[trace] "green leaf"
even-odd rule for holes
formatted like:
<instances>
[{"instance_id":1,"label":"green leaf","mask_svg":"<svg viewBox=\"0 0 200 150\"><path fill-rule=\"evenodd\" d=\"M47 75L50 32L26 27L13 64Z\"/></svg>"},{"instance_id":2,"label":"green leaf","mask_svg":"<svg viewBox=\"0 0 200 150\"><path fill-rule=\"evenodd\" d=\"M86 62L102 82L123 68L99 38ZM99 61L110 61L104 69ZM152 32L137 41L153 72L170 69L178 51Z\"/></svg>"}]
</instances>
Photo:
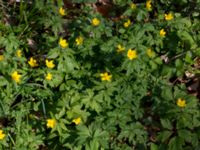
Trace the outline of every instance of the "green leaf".
<instances>
[{"instance_id":1,"label":"green leaf","mask_svg":"<svg viewBox=\"0 0 200 150\"><path fill-rule=\"evenodd\" d=\"M163 142L167 141L169 138L173 133L174 132L167 131L163 131L159 133L158 138L159 139Z\"/></svg>"},{"instance_id":2,"label":"green leaf","mask_svg":"<svg viewBox=\"0 0 200 150\"><path fill-rule=\"evenodd\" d=\"M0 76L0 87L3 86L7 85L8 83L8 81L6 80L7 79L2 76Z\"/></svg>"},{"instance_id":3,"label":"green leaf","mask_svg":"<svg viewBox=\"0 0 200 150\"><path fill-rule=\"evenodd\" d=\"M159 65L161 65L163 62L161 58L160 57L156 57L158 58L155 58L154 62L155 60L155 64L156 63Z\"/></svg>"},{"instance_id":4,"label":"green leaf","mask_svg":"<svg viewBox=\"0 0 200 150\"><path fill-rule=\"evenodd\" d=\"M177 59L175 62L176 68L178 69L182 69L183 67L183 61L182 63L181 59Z\"/></svg>"},{"instance_id":5,"label":"green leaf","mask_svg":"<svg viewBox=\"0 0 200 150\"><path fill-rule=\"evenodd\" d=\"M182 147L184 143L183 139L179 137L174 137L170 140L169 145L169 149L172 150L183 150L183 147Z\"/></svg>"},{"instance_id":6,"label":"green leaf","mask_svg":"<svg viewBox=\"0 0 200 150\"><path fill-rule=\"evenodd\" d=\"M172 87L163 86L162 89L162 93L161 94L164 99L168 101L174 100L173 99Z\"/></svg>"},{"instance_id":7,"label":"green leaf","mask_svg":"<svg viewBox=\"0 0 200 150\"><path fill-rule=\"evenodd\" d=\"M151 142L150 149L151 150L158 150L158 146L156 144L152 143Z\"/></svg>"},{"instance_id":8,"label":"green leaf","mask_svg":"<svg viewBox=\"0 0 200 150\"><path fill-rule=\"evenodd\" d=\"M184 140L185 138L185 141L191 142L192 138L191 140L191 132L187 130L178 130L178 133L179 137L183 138Z\"/></svg>"},{"instance_id":9,"label":"green leaf","mask_svg":"<svg viewBox=\"0 0 200 150\"><path fill-rule=\"evenodd\" d=\"M193 64L194 62L192 58L192 52L188 51L186 54L185 59L184 58L185 62L186 62L190 64Z\"/></svg>"},{"instance_id":10,"label":"green leaf","mask_svg":"<svg viewBox=\"0 0 200 150\"><path fill-rule=\"evenodd\" d=\"M196 48L197 45L196 44L194 41L193 37L191 36L189 32L185 31L181 31L183 30L177 32L179 37L184 43L187 49L191 49L189 48L193 49Z\"/></svg>"},{"instance_id":11,"label":"green leaf","mask_svg":"<svg viewBox=\"0 0 200 150\"><path fill-rule=\"evenodd\" d=\"M58 57L60 53L60 52L58 48L53 48L55 49L51 49L48 54L48 58L54 59Z\"/></svg>"},{"instance_id":12,"label":"green leaf","mask_svg":"<svg viewBox=\"0 0 200 150\"><path fill-rule=\"evenodd\" d=\"M164 128L167 129L172 130L173 128L173 127L169 119L161 119L161 123Z\"/></svg>"}]
</instances>

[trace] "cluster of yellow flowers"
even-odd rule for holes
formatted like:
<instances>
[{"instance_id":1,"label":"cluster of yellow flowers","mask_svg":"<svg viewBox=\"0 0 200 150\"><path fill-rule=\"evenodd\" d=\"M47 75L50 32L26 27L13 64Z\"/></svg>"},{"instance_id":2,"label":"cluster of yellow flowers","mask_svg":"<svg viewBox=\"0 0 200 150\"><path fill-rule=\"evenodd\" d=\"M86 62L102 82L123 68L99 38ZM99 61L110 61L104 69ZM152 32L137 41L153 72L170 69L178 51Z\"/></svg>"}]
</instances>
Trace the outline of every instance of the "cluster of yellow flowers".
<instances>
[{"instance_id":1,"label":"cluster of yellow flowers","mask_svg":"<svg viewBox=\"0 0 200 150\"><path fill-rule=\"evenodd\" d=\"M14 71L11 75L12 79L17 83L19 83L21 80L22 75L17 71ZM32 57L31 56L28 62L29 65L33 68L38 67L39 65L36 59ZM59 44L61 48L65 48L69 45L66 39L60 38L59 40ZM46 59L45 63L46 63L47 68L53 69L55 66L54 62L52 61L54 60L50 60ZM77 46L82 45L83 43L83 38L84 37L81 36L77 37L75 41ZM46 80L52 80L52 76L53 76L49 71L46 75ZM21 57L22 56L22 52L19 48L16 52L17 57ZM2 55L0 55L0 61L3 61L4 60L4 56Z\"/></svg>"},{"instance_id":2,"label":"cluster of yellow flowers","mask_svg":"<svg viewBox=\"0 0 200 150\"><path fill-rule=\"evenodd\" d=\"M56 120L54 119L47 119L47 123L46 124L47 128L54 128L56 125ZM79 117L74 119L73 118L72 123L76 123L74 124L79 125L81 122L81 118Z\"/></svg>"},{"instance_id":3,"label":"cluster of yellow flowers","mask_svg":"<svg viewBox=\"0 0 200 150\"><path fill-rule=\"evenodd\" d=\"M14 71L11 75L12 79L13 80L17 83L19 83L21 80L21 75L22 77L21 73L20 75L18 71ZM32 56L28 62L28 64L32 67L37 67L38 65L37 61ZM53 69L55 66L54 62L52 61L54 60L50 60L46 59L46 62L45 60L47 68ZM52 74L51 73L47 73L46 78L47 80L51 80L52 78Z\"/></svg>"}]
</instances>

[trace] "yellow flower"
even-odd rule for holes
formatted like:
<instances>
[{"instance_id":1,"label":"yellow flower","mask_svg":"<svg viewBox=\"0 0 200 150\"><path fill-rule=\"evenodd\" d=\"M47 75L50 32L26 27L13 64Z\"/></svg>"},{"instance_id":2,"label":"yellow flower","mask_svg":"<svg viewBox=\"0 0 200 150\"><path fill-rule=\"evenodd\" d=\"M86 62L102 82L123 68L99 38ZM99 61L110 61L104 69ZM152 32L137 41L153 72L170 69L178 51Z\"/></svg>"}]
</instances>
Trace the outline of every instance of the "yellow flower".
<instances>
[{"instance_id":1,"label":"yellow flower","mask_svg":"<svg viewBox=\"0 0 200 150\"><path fill-rule=\"evenodd\" d=\"M68 41L67 43L66 39L64 39L60 38L59 43L59 45L63 48L69 47L68 46Z\"/></svg>"},{"instance_id":2,"label":"yellow flower","mask_svg":"<svg viewBox=\"0 0 200 150\"><path fill-rule=\"evenodd\" d=\"M52 74L51 73L47 73L46 78L46 80L52 80Z\"/></svg>"},{"instance_id":3,"label":"yellow flower","mask_svg":"<svg viewBox=\"0 0 200 150\"><path fill-rule=\"evenodd\" d=\"M102 73L100 74L102 82L103 81L110 81L112 77L112 75L110 75L106 72L104 73Z\"/></svg>"},{"instance_id":4,"label":"yellow flower","mask_svg":"<svg viewBox=\"0 0 200 150\"><path fill-rule=\"evenodd\" d=\"M161 29L159 33L161 37L165 37L166 33L164 29Z\"/></svg>"},{"instance_id":5,"label":"yellow flower","mask_svg":"<svg viewBox=\"0 0 200 150\"><path fill-rule=\"evenodd\" d=\"M46 124L48 128L54 128L56 124L56 120L54 119L47 119L47 124Z\"/></svg>"},{"instance_id":6,"label":"yellow flower","mask_svg":"<svg viewBox=\"0 0 200 150\"><path fill-rule=\"evenodd\" d=\"M125 46L124 48L121 44L118 44L117 48L117 52L121 52L125 50Z\"/></svg>"},{"instance_id":7,"label":"yellow flower","mask_svg":"<svg viewBox=\"0 0 200 150\"><path fill-rule=\"evenodd\" d=\"M0 55L0 61L4 60L4 56L2 55Z\"/></svg>"},{"instance_id":8,"label":"yellow flower","mask_svg":"<svg viewBox=\"0 0 200 150\"><path fill-rule=\"evenodd\" d=\"M148 50L147 48L146 54L150 57L155 57L155 52L153 51L149 48Z\"/></svg>"},{"instance_id":9,"label":"yellow flower","mask_svg":"<svg viewBox=\"0 0 200 150\"><path fill-rule=\"evenodd\" d=\"M174 18L172 14L173 13L167 13L169 14L165 14L165 20L167 20L168 21L173 19Z\"/></svg>"},{"instance_id":10,"label":"yellow flower","mask_svg":"<svg viewBox=\"0 0 200 150\"><path fill-rule=\"evenodd\" d=\"M131 60L135 59L136 57L137 59L137 54L136 50L129 49L127 55L127 57Z\"/></svg>"},{"instance_id":11,"label":"yellow flower","mask_svg":"<svg viewBox=\"0 0 200 150\"><path fill-rule=\"evenodd\" d=\"M75 39L76 43L76 45L79 45L77 46L82 45L83 41L83 37L80 36Z\"/></svg>"},{"instance_id":12,"label":"yellow flower","mask_svg":"<svg viewBox=\"0 0 200 150\"><path fill-rule=\"evenodd\" d=\"M129 18L125 23L124 21L124 27L126 28L130 26L131 24L131 22Z\"/></svg>"},{"instance_id":13,"label":"yellow flower","mask_svg":"<svg viewBox=\"0 0 200 150\"><path fill-rule=\"evenodd\" d=\"M79 117L79 118L74 119L71 121L77 125L81 123L81 118Z\"/></svg>"},{"instance_id":14,"label":"yellow flower","mask_svg":"<svg viewBox=\"0 0 200 150\"><path fill-rule=\"evenodd\" d=\"M3 140L5 136L6 135L2 132L4 131L0 129L0 140Z\"/></svg>"},{"instance_id":15,"label":"yellow flower","mask_svg":"<svg viewBox=\"0 0 200 150\"><path fill-rule=\"evenodd\" d=\"M131 3L130 6L132 10L133 8L133 10L137 8L135 7L137 7L135 3Z\"/></svg>"},{"instance_id":16,"label":"yellow flower","mask_svg":"<svg viewBox=\"0 0 200 150\"><path fill-rule=\"evenodd\" d=\"M21 57L22 56L22 52L19 48L16 53L17 57Z\"/></svg>"},{"instance_id":17,"label":"yellow flower","mask_svg":"<svg viewBox=\"0 0 200 150\"><path fill-rule=\"evenodd\" d=\"M100 20L97 18L93 18L92 21L92 25L94 26L98 26L100 24Z\"/></svg>"},{"instance_id":18,"label":"yellow flower","mask_svg":"<svg viewBox=\"0 0 200 150\"><path fill-rule=\"evenodd\" d=\"M146 9L149 11L153 10L152 9L151 0L147 0L146 3Z\"/></svg>"},{"instance_id":19,"label":"yellow flower","mask_svg":"<svg viewBox=\"0 0 200 150\"><path fill-rule=\"evenodd\" d=\"M19 72L15 71L11 74L12 80L13 80L17 83L21 82L20 81L21 75L17 73Z\"/></svg>"},{"instance_id":20,"label":"yellow flower","mask_svg":"<svg viewBox=\"0 0 200 150\"><path fill-rule=\"evenodd\" d=\"M28 62L28 64L32 67L37 67L38 65L36 60L35 60L32 56Z\"/></svg>"},{"instance_id":21,"label":"yellow flower","mask_svg":"<svg viewBox=\"0 0 200 150\"><path fill-rule=\"evenodd\" d=\"M50 61L46 59L45 63L46 61L46 66L51 69L55 67L55 65L52 59L51 61Z\"/></svg>"},{"instance_id":22,"label":"yellow flower","mask_svg":"<svg viewBox=\"0 0 200 150\"><path fill-rule=\"evenodd\" d=\"M182 108L186 106L186 101L183 99L179 98L176 103L178 104L176 105Z\"/></svg>"},{"instance_id":23,"label":"yellow flower","mask_svg":"<svg viewBox=\"0 0 200 150\"><path fill-rule=\"evenodd\" d=\"M59 10L59 14L62 16L66 15L65 14L65 9L62 8L64 7L60 7Z\"/></svg>"}]
</instances>

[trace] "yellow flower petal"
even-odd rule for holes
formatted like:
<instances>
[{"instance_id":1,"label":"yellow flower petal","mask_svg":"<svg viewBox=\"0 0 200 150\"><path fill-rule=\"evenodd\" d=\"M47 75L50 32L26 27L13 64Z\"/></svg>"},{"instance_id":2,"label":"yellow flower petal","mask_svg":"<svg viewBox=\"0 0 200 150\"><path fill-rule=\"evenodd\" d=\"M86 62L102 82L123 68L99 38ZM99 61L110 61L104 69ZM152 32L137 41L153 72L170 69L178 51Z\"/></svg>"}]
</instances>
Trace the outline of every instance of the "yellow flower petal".
<instances>
[{"instance_id":1,"label":"yellow flower petal","mask_svg":"<svg viewBox=\"0 0 200 150\"><path fill-rule=\"evenodd\" d=\"M131 60L136 59L137 58L137 54L136 50L129 49L127 55L127 57Z\"/></svg>"},{"instance_id":2,"label":"yellow flower petal","mask_svg":"<svg viewBox=\"0 0 200 150\"><path fill-rule=\"evenodd\" d=\"M22 56L22 52L19 48L16 53L17 57L21 57Z\"/></svg>"},{"instance_id":3,"label":"yellow flower petal","mask_svg":"<svg viewBox=\"0 0 200 150\"><path fill-rule=\"evenodd\" d=\"M46 80L52 80L52 74L51 73L47 73L46 78Z\"/></svg>"},{"instance_id":4,"label":"yellow flower petal","mask_svg":"<svg viewBox=\"0 0 200 150\"><path fill-rule=\"evenodd\" d=\"M176 103L178 104L176 105L182 108L184 108L186 105L186 101L183 99L179 98Z\"/></svg>"},{"instance_id":5,"label":"yellow flower petal","mask_svg":"<svg viewBox=\"0 0 200 150\"><path fill-rule=\"evenodd\" d=\"M16 71L15 71L11 74L12 80L13 80L17 83L19 83L21 78L21 75Z\"/></svg>"},{"instance_id":6,"label":"yellow flower petal","mask_svg":"<svg viewBox=\"0 0 200 150\"><path fill-rule=\"evenodd\" d=\"M129 18L124 24L124 27L127 28L131 25L131 22Z\"/></svg>"},{"instance_id":7,"label":"yellow flower petal","mask_svg":"<svg viewBox=\"0 0 200 150\"><path fill-rule=\"evenodd\" d=\"M78 46L83 44L83 37L80 36L75 39L76 43L77 46L78 44Z\"/></svg>"},{"instance_id":8,"label":"yellow flower petal","mask_svg":"<svg viewBox=\"0 0 200 150\"><path fill-rule=\"evenodd\" d=\"M131 3L130 6L132 10L133 8L133 10L137 8L135 7L137 7L135 3Z\"/></svg>"},{"instance_id":9,"label":"yellow flower petal","mask_svg":"<svg viewBox=\"0 0 200 150\"><path fill-rule=\"evenodd\" d=\"M117 47L117 52L120 52L125 51L125 47L124 47L120 44L118 44Z\"/></svg>"},{"instance_id":10,"label":"yellow flower petal","mask_svg":"<svg viewBox=\"0 0 200 150\"><path fill-rule=\"evenodd\" d=\"M161 29L159 32L159 33L161 37L165 37L166 33L164 29Z\"/></svg>"},{"instance_id":11,"label":"yellow flower petal","mask_svg":"<svg viewBox=\"0 0 200 150\"><path fill-rule=\"evenodd\" d=\"M149 12L150 10L151 12L152 8L151 2L152 4L151 0L147 0L146 3L146 8Z\"/></svg>"},{"instance_id":12,"label":"yellow flower petal","mask_svg":"<svg viewBox=\"0 0 200 150\"><path fill-rule=\"evenodd\" d=\"M173 13L167 13L169 14L165 14L165 20L169 21L173 19L174 18L172 14Z\"/></svg>"},{"instance_id":13,"label":"yellow flower petal","mask_svg":"<svg viewBox=\"0 0 200 150\"><path fill-rule=\"evenodd\" d=\"M0 55L0 61L3 61L4 60L4 56L2 55Z\"/></svg>"},{"instance_id":14,"label":"yellow flower petal","mask_svg":"<svg viewBox=\"0 0 200 150\"><path fill-rule=\"evenodd\" d=\"M110 75L106 72L104 73L102 73L100 74L102 82L103 81L110 81L112 77L112 75Z\"/></svg>"},{"instance_id":15,"label":"yellow flower petal","mask_svg":"<svg viewBox=\"0 0 200 150\"><path fill-rule=\"evenodd\" d=\"M51 69L55 67L55 63L54 65L53 60L50 61L46 59L45 63L46 61L46 66Z\"/></svg>"},{"instance_id":16,"label":"yellow flower petal","mask_svg":"<svg viewBox=\"0 0 200 150\"><path fill-rule=\"evenodd\" d=\"M37 67L38 65L36 60L35 60L32 56L28 62L28 64L32 67Z\"/></svg>"},{"instance_id":17,"label":"yellow flower petal","mask_svg":"<svg viewBox=\"0 0 200 150\"><path fill-rule=\"evenodd\" d=\"M47 119L47 124L46 124L48 128L54 128L56 124L56 120L54 119Z\"/></svg>"},{"instance_id":18,"label":"yellow flower petal","mask_svg":"<svg viewBox=\"0 0 200 150\"><path fill-rule=\"evenodd\" d=\"M59 45L63 48L69 47L68 46L68 41L67 43L66 39L64 39L60 38L59 43Z\"/></svg>"},{"instance_id":19,"label":"yellow flower petal","mask_svg":"<svg viewBox=\"0 0 200 150\"><path fill-rule=\"evenodd\" d=\"M92 25L94 26L98 26L100 24L100 20L97 18L93 18L92 21Z\"/></svg>"},{"instance_id":20,"label":"yellow flower petal","mask_svg":"<svg viewBox=\"0 0 200 150\"><path fill-rule=\"evenodd\" d=\"M65 9L62 8L64 7L60 7L59 10L59 14L62 16L66 15L65 14Z\"/></svg>"},{"instance_id":21,"label":"yellow flower petal","mask_svg":"<svg viewBox=\"0 0 200 150\"><path fill-rule=\"evenodd\" d=\"M0 140L3 140L5 137L6 136L3 132L3 130L0 130Z\"/></svg>"},{"instance_id":22,"label":"yellow flower petal","mask_svg":"<svg viewBox=\"0 0 200 150\"><path fill-rule=\"evenodd\" d=\"M79 117L79 118L74 119L71 121L77 125L81 123L81 118Z\"/></svg>"}]
</instances>

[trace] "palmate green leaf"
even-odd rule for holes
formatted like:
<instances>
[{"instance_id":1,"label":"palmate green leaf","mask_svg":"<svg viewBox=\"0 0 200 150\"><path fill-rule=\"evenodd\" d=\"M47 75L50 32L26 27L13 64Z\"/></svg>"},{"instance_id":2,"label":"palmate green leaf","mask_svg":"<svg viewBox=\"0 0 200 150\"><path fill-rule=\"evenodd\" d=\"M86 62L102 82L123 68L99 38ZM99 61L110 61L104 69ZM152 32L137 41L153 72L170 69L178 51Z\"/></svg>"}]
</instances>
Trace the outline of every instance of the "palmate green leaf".
<instances>
[{"instance_id":1,"label":"palmate green leaf","mask_svg":"<svg viewBox=\"0 0 200 150\"><path fill-rule=\"evenodd\" d=\"M183 63L181 59L177 59L176 58L175 65L177 69L182 69L184 64Z\"/></svg>"},{"instance_id":2,"label":"palmate green leaf","mask_svg":"<svg viewBox=\"0 0 200 150\"><path fill-rule=\"evenodd\" d=\"M178 130L178 136L182 138L187 142L191 142L192 138L191 140L192 137L191 132L187 130L181 129L183 130Z\"/></svg>"},{"instance_id":3,"label":"palmate green leaf","mask_svg":"<svg viewBox=\"0 0 200 150\"><path fill-rule=\"evenodd\" d=\"M0 77L0 87L3 86L7 85L8 83L8 82L5 77L1 76Z\"/></svg>"},{"instance_id":4,"label":"palmate green leaf","mask_svg":"<svg viewBox=\"0 0 200 150\"><path fill-rule=\"evenodd\" d=\"M185 62L186 62L190 64L193 64L194 62L193 58L192 57L192 52L188 51L186 54L185 59L184 58Z\"/></svg>"},{"instance_id":5,"label":"palmate green leaf","mask_svg":"<svg viewBox=\"0 0 200 150\"><path fill-rule=\"evenodd\" d=\"M152 143L151 142L150 150L158 150L158 146L156 144Z\"/></svg>"},{"instance_id":6,"label":"palmate green leaf","mask_svg":"<svg viewBox=\"0 0 200 150\"><path fill-rule=\"evenodd\" d=\"M163 131L159 133L157 138L163 143L164 142L168 140L169 138L173 133L174 132L168 131Z\"/></svg>"},{"instance_id":7,"label":"palmate green leaf","mask_svg":"<svg viewBox=\"0 0 200 150\"><path fill-rule=\"evenodd\" d=\"M155 62L151 60L149 63L151 67L152 70L156 70L158 67L158 66Z\"/></svg>"},{"instance_id":8,"label":"palmate green leaf","mask_svg":"<svg viewBox=\"0 0 200 150\"><path fill-rule=\"evenodd\" d=\"M13 34L15 33L10 33L7 37L6 35L6 39L5 37L1 37L0 40L0 45L4 46L7 52L10 54L19 47L20 42L19 41L15 35Z\"/></svg>"},{"instance_id":9,"label":"palmate green leaf","mask_svg":"<svg viewBox=\"0 0 200 150\"><path fill-rule=\"evenodd\" d=\"M192 49L196 48L197 45L196 44L193 38L190 34L191 33L189 33L186 31L178 31L177 34L180 39L184 42L185 46L188 46L185 48L190 49L191 48Z\"/></svg>"},{"instance_id":10,"label":"palmate green leaf","mask_svg":"<svg viewBox=\"0 0 200 150\"><path fill-rule=\"evenodd\" d=\"M58 48L54 48L50 50L48 54L48 58L53 59L57 58L60 54L60 50Z\"/></svg>"},{"instance_id":11,"label":"palmate green leaf","mask_svg":"<svg viewBox=\"0 0 200 150\"><path fill-rule=\"evenodd\" d=\"M95 139L92 140L92 142L91 140L89 144L86 144L86 149L91 150L99 150L99 142Z\"/></svg>"},{"instance_id":12,"label":"palmate green leaf","mask_svg":"<svg viewBox=\"0 0 200 150\"><path fill-rule=\"evenodd\" d=\"M168 86L163 86L162 89L162 93L161 94L164 99L168 101L172 101L173 99L172 87Z\"/></svg>"},{"instance_id":13,"label":"palmate green leaf","mask_svg":"<svg viewBox=\"0 0 200 150\"><path fill-rule=\"evenodd\" d=\"M168 145L170 150L183 150L183 145L185 144L183 139L182 138L177 136L178 137L174 137L169 141L169 145Z\"/></svg>"},{"instance_id":14,"label":"palmate green leaf","mask_svg":"<svg viewBox=\"0 0 200 150\"><path fill-rule=\"evenodd\" d=\"M163 127L163 128L167 129L172 130L173 127L170 121L171 120L165 119L161 119L161 123Z\"/></svg>"},{"instance_id":15,"label":"palmate green leaf","mask_svg":"<svg viewBox=\"0 0 200 150\"><path fill-rule=\"evenodd\" d=\"M146 139L147 134L146 131L145 131L143 126L138 122L137 123L129 125L127 125L123 128L118 137L118 139L120 139L127 138L129 142L133 144L134 146L137 143L143 143Z\"/></svg>"},{"instance_id":16,"label":"palmate green leaf","mask_svg":"<svg viewBox=\"0 0 200 150\"><path fill-rule=\"evenodd\" d=\"M96 111L98 114L102 109L102 108L100 104L101 103L103 102L103 94L99 94L94 96L94 92L90 90L87 91L89 95L88 96L84 96L81 100L82 104L83 104L87 107L85 108L91 108L91 109Z\"/></svg>"},{"instance_id":17,"label":"palmate green leaf","mask_svg":"<svg viewBox=\"0 0 200 150\"><path fill-rule=\"evenodd\" d=\"M78 130L77 133L79 136L77 139L77 140L79 144L83 144L89 139L87 138L91 138L91 134L90 131L86 126L82 125L83 126L78 126L77 129Z\"/></svg>"}]
</instances>

